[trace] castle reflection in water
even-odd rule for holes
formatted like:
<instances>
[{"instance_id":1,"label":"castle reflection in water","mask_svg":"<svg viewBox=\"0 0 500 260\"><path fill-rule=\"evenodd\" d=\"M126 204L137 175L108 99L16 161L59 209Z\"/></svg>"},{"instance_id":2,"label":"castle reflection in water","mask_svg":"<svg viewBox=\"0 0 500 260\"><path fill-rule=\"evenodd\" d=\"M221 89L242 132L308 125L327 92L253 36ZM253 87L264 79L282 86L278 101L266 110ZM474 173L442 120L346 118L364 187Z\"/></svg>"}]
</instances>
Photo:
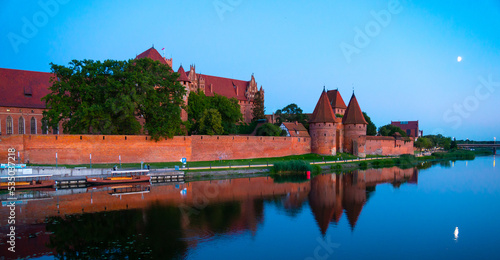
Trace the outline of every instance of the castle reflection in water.
<instances>
[{"instance_id":1,"label":"castle reflection in water","mask_svg":"<svg viewBox=\"0 0 500 260\"><path fill-rule=\"evenodd\" d=\"M258 230L258 225L265 221L264 208L266 203L273 203L286 214L293 216L308 206L313 214L320 231L324 235L331 223L338 223L344 214L353 230L365 204L373 193L377 184L390 183L396 188L403 183L417 184L418 172L417 168L403 169L393 167L377 169L359 170L344 174L327 174L319 175L310 180L275 180L270 177L262 177L206 181L199 181L174 185L129 185L61 190L34 191L23 194L24 198L18 206L16 218L18 235L17 246L24 249L14 257L52 255L76 258L84 252L89 258L112 254L116 257L140 258L147 254L152 257L168 258L182 256L189 248L196 247L198 243L211 240L220 235L230 236L248 232L254 235ZM0 211L1 233L5 234L6 221L9 213L8 208L2 207ZM0 255L10 255L5 244L0 244Z\"/></svg>"}]
</instances>

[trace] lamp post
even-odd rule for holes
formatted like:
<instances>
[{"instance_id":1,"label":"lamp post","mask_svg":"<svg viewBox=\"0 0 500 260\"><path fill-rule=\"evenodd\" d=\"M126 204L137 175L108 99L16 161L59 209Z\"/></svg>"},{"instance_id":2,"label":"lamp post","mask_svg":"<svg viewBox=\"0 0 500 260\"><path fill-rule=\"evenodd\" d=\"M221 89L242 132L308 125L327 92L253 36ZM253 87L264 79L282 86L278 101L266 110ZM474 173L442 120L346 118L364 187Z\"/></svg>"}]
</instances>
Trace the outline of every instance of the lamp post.
<instances>
[{"instance_id":1,"label":"lamp post","mask_svg":"<svg viewBox=\"0 0 500 260\"><path fill-rule=\"evenodd\" d=\"M494 144L496 144L496 137L494 137Z\"/></svg>"}]
</instances>

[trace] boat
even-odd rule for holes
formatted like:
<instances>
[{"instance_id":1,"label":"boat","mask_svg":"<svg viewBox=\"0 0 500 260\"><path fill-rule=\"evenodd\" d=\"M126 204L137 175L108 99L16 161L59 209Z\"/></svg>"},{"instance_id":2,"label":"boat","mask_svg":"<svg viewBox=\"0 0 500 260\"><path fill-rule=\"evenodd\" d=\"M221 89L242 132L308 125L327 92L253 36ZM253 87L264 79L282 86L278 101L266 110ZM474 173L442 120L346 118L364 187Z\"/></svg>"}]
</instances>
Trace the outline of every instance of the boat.
<instances>
[{"instance_id":1,"label":"boat","mask_svg":"<svg viewBox=\"0 0 500 260\"><path fill-rule=\"evenodd\" d=\"M150 171L146 170L133 170L131 171L113 171L112 176L102 177L92 177L86 176L87 183L95 185L113 184L120 183L148 182L150 179L150 175L144 175L141 173L146 173Z\"/></svg>"},{"instance_id":2,"label":"boat","mask_svg":"<svg viewBox=\"0 0 500 260\"><path fill-rule=\"evenodd\" d=\"M15 176L14 184L15 190L24 189L29 189L42 188L53 187L55 184L55 180L50 179L51 175L35 175L31 176ZM1 177L2 181L0 183L0 190L5 190L14 185L9 185L9 177Z\"/></svg>"}]
</instances>

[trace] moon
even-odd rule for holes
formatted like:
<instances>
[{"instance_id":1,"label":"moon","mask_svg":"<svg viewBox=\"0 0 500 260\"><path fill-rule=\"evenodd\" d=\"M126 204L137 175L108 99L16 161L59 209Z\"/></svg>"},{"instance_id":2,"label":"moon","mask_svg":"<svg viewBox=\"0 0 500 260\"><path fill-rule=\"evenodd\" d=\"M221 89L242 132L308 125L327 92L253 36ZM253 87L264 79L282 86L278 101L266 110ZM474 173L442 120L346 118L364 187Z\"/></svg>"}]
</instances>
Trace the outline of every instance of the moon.
<instances>
[{"instance_id":1,"label":"moon","mask_svg":"<svg viewBox=\"0 0 500 260\"><path fill-rule=\"evenodd\" d=\"M461 62L462 61L462 57L460 56L458 56L457 59L458 62Z\"/></svg>"}]
</instances>

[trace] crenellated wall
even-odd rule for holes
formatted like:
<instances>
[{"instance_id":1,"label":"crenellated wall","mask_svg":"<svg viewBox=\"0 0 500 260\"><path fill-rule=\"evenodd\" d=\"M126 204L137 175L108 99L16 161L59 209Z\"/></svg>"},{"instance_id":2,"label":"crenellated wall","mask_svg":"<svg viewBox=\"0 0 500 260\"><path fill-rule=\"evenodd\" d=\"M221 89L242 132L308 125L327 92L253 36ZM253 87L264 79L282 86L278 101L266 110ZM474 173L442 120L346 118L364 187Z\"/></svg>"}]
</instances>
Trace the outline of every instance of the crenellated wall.
<instances>
[{"instance_id":1,"label":"crenellated wall","mask_svg":"<svg viewBox=\"0 0 500 260\"><path fill-rule=\"evenodd\" d=\"M56 164L55 154L58 153L58 164L88 164L90 160L90 154L92 154L92 163L118 163L120 155L122 163L153 162L176 162L185 157L189 161L200 161L224 159L239 159L277 157L311 153L311 138L283 137L229 136L180 136L156 142L151 140L149 136L99 135L9 135L0 137L0 163L7 163L7 149L13 147L20 152L21 161L39 164Z\"/></svg>"}]
</instances>

